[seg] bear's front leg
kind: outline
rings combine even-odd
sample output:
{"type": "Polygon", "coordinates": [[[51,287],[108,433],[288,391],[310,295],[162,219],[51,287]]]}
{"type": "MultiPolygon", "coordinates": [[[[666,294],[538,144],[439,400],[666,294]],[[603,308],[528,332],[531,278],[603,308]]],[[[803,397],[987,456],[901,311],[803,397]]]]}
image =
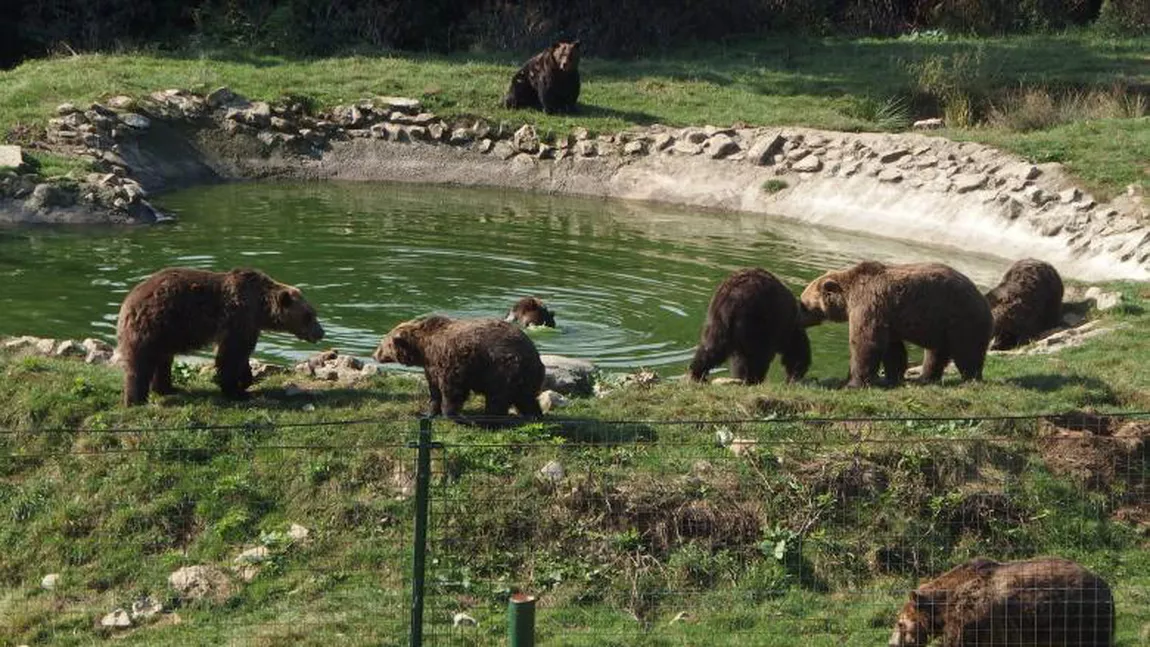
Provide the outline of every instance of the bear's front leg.
{"type": "Polygon", "coordinates": [[[442,414],[442,408],[441,403],[442,393],[437,383],[427,376],[429,386],[430,398],[428,416],[435,417],[442,414]]]}
{"type": "Polygon", "coordinates": [[[243,399],[247,397],[246,390],[254,382],[249,361],[250,356],[255,347],[258,335],[245,334],[241,333],[230,335],[221,340],[218,346],[216,357],[217,380],[223,394],[227,397],[233,399],[243,399]]]}
{"type": "Polygon", "coordinates": [[[154,370],[154,362],[146,353],[125,353],[123,358],[124,376],[122,399],[122,405],[129,406],[144,404],[148,401],[149,387],[154,370]]]}
{"type": "Polygon", "coordinates": [[[886,355],[889,345],[889,334],[885,326],[875,321],[870,313],[862,312],[858,316],[852,315],[849,320],[850,370],[850,377],[847,388],[858,388],[871,385],[876,381],[879,364],[886,355]]]}
{"type": "Polygon", "coordinates": [[[156,364],[151,380],[151,390],[158,394],[167,395],[177,392],[172,382],[172,367],[174,360],[174,355],[166,355],[159,358],[156,364]]]}

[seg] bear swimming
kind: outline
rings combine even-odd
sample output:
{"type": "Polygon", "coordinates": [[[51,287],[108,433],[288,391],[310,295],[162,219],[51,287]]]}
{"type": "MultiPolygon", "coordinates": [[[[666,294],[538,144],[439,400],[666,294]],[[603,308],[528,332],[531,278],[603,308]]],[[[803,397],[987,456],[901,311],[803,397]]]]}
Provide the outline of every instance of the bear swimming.
{"type": "Polygon", "coordinates": [[[505,320],[509,322],[517,323],[522,326],[541,326],[554,328],[556,324],[553,312],[546,307],[541,300],[535,297],[523,297],[510,310],[505,320]]]}

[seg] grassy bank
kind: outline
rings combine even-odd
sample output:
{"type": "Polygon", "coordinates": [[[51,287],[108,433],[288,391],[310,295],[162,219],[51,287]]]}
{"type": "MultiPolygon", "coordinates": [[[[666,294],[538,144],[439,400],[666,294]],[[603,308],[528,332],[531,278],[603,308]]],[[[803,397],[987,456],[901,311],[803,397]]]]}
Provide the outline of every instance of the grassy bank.
{"type": "Polygon", "coordinates": [[[1037,162],[1062,161],[1100,196],[1114,195],[1130,183],[1146,183],[1150,144],[1145,52],[1150,38],[1114,39],[1085,34],[977,39],[915,39],[801,40],[775,36],[687,48],[660,58],[619,61],[586,58],[581,113],[570,117],[503,111],[499,100],[523,55],[455,55],[447,57],[387,54],[310,60],[291,60],[220,53],[91,55],[33,61],[0,74],[0,131],[42,126],[61,101],[81,103],[117,94],[139,94],[170,86],[204,90],[223,84],[254,98],[275,99],[286,93],[311,97],[321,108],[385,93],[420,97],[428,108],[444,116],[474,115],[514,124],[528,119],[551,131],[564,132],[578,125],[606,132],[641,123],[795,125],[844,130],[902,130],[918,117],[945,116],[952,127],[942,135],[993,143],[1037,162]]]}
{"type": "MultiPolygon", "coordinates": [[[[751,387],[661,383],[578,400],[544,423],[493,432],[438,423],[434,464],[428,621],[437,644],[500,644],[507,591],[521,589],[540,594],[540,639],[554,645],[795,645],[877,644],[886,637],[907,587],[974,554],[1004,559],[1052,553],[1078,559],[1114,583],[1120,647],[1141,645],[1150,627],[1150,467],[1146,418],[1108,423],[1096,418],[824,422],[829,416],[1009,416],[1082,410],[1129,411],[1150,409],[1145,287],[1125,285],[1126,305],[1099,316],[1112,332],[1052,356],[992,356],[984,384],[843,391],[837,381],[751,387]],[[480,620],[478,628],[452,629],[451,617],[463,611],[480,620]],[[1052,436],[1056,427],[1096,431],[1097,439],[1052,436]],[[564,474],[552,482],[538,473],[551,460],[563,464],[564,474]],[[735,437],[736,452],[715,440],[735,437]],[[744,422],[684,422],[726,418],[744,422]]],[[[206,377],[191,369],[177,371],[184,392],[131,410],[118,407],[119,372],[74,361],[0,355],[0,555],[0,642],[18,644],[90,645],[112,635],[96,626],[101,615],[149,594],[169,610],[147,624],[116,634],[115,644],[404,644],[412,509],[409,441],[425,398],[424,386],[405,375],[383,375],[349,387],[278,375],[258,385],[250,402],[223,402],[206,377]],[[185,564],[211,563],[229,567],[241,549],[266,545],[271,556],[251,581],[221,603],[182,604],[165,584],[168,573],[185,564]],[[312,531],[306,540],[291,540],[284,533],[292,522],[312,531]],[[60,572],[57,588],[41,590],[40,577],[60,572]]]]}

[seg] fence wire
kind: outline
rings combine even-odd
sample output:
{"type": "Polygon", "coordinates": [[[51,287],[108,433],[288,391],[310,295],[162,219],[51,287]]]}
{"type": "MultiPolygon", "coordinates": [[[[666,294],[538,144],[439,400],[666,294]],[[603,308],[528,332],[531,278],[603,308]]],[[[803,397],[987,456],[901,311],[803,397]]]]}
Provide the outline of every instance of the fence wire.
{"type": "Polygon", "coordinates": [[[598,421],[553,419],[516,427],[430,422],[425,578],[415,577],[419,426],[418,420],[343,420],[285,425],[262,421],[233,425],[173,424],[167,427],[0,430],[0,645],[86,645],[109,639],[125,645],[408,645],[485,645],[508,645],[508,597],[515,592],[536,595],[536,645],[837,645],[912,644],[1132,646],[1150,643],[1150,415],[1072,415],[1044,417],[673,421],[598,421]],[[1025,572],[993,563],[1037,559],[1025,572]],[[201,579],[176,585],[173,574],[189,569],[201,579]],[[424,606],[418,632],[411,622],[417,600],[424,606]],[[962,603],[942,605],[939,590],[962,603]]]}
{"type": "MultiPolygon", "coordinates": [[[[443,446],[433,467],[426,645],[499,645],[507,642],[506,599],[514,591],[538,596],[536,641],[546,645],[841,645],[910,644],[1021,645],[1110,645],[1109,617],[1117,617],[1117,645],[1145,645],[1150,638],[1150,462],[1150,420],[1143,416],[1079,416],[986,418],[635,422],[566,421],[495,433],[437,424],[435,437],[443,446]],[[1089,570],[1076,574],[1073,564],[1049,560],[1031,563],[1026,570],[976,561],[965,579],[945,584],[965,606],[943,621],[944,606],[934,607],[930,635],[895,629],[914,588],[976,558],[1004,561],[1067,558],[1089,570]],[[1087,577],[1097,573],[1113,590],[1113,604],[1094,592],[1106,586],[1087,577]],[[996,604],[992,588],[1014,591],[996,604]]],[[[903,614],[904,624],[926,625],[914,606],[903,614]]]]}

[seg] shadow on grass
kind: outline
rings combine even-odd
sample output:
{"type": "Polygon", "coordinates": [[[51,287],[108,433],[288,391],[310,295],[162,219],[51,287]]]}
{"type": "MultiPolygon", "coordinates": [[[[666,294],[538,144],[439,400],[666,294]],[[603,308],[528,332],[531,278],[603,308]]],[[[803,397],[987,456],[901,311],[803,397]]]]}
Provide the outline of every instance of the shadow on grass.
{"type": "Polygon", "coordinates": [[[1097,395],[1091,401],[1097,404],[1119,404],[1117,395],[1109,384],[1100,379],[1088,376],[1056,374],[1031,374],[1007,378],[1003,381],[1009,384],[1025,389],[1043,392],[1053,392],[1072,387],[1079,387],[1097,395]]]}

